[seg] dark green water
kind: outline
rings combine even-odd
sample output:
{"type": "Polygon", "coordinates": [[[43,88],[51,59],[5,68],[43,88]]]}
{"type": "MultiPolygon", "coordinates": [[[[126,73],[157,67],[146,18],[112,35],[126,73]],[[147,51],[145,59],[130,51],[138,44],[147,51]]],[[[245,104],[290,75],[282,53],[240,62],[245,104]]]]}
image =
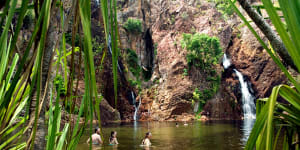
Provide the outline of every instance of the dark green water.
{"type": "MultiPolygon", "coordinates": [[[[119,125],[114,124],[103,127],[104,136],[104,140],[105,144],[101,147],[95,147],[92,149],[113,150],[126,150],[145,149],[139,146],[146,132],[150,131],[152,134],[152,139],[151,137],[152,146],[148,149],[153,150],[212,150],[240,150],[244,147],[246,139],[250,132],[252,126],[253,120],[249,125],[249,121],[246,125],[244,122],[221,122],[189,122],[189,126],[184,126],[181,122],[179,128],[175,127],[175,122],[138,122],[118,124],[119,125]],[[120,144],[116,147],[107,145],[107,143],[110,133],[113,129],[118,132],[117,137],[120,144]]],[[[88,150],[89,145],[85,143],[88,138],[88,133],[84,136],[83,136],[76,150],[88,150]]]]}

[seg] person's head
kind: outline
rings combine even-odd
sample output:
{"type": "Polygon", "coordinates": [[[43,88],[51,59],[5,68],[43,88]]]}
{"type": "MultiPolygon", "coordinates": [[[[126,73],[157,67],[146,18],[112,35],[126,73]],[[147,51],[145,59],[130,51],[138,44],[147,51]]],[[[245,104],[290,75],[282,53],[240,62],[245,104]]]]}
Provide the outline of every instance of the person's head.
{"type": "Polygon", "coordinates": [[[176,127],[178,125],[177,121],[176,123],[176,127]]]}
{"type": "Polygon", "coordinates": [[[147,132],[145,136],[145,138],[151,138],[152,135],[151,132],[147,132]]]}
{"type": "Polygon", "coordinates": [[[111,131],[111,137],[116,137],[117,133],[116,131],[111,131]]]}
{"type": "Polygon", "coordinates": [[[100,128],[96,127],[95,129],[95,133],[100,134],[100,128]]]}

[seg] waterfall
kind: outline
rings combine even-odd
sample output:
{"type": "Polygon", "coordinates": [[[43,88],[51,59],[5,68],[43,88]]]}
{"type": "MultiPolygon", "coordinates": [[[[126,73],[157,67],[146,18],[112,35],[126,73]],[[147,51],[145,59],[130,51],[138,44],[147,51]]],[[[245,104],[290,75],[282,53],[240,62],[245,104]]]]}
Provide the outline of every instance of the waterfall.
{"type": "Polygon", "coordinates": [[[137,113],[138,113],[139,108],[141,104],[140,100],[138,103],[138,106],[134,105],[135,109],[134,116],[133,117],[134,121],[137,121],[138,117],[137,113]]]}
{"type": "MultiPolygon", "coordinates": [[[[112,51],[111,44],[112,44],[111,40],[111,36],[109,33],[108,44],[108,48],[111,55],[112,55],[112,51]]],[[[119,64],[119,60],[117,60],[117,66],[120,73],[122,74],[122,70],[119,64]]]]}
{"type": "Polygon", "coordinates": [[[244,79],[243,75],[238,71],[235,68],[234,70],[235,72],[238,77],[241,87],[242,98],[242,102],[243,106],[242,106],[244,114],[244,119],[255,119],[256,117],[256,110],[254,102],[255,98],[250,92],[249,89],[250,89],[247,83],[244,79]]]}
{"type": "Polygon", "coordinates": [[[240,72],[235,69],[234,70],[239,79],[240,85],[241,85],[242,101],[243,106],[242,107],[244,115],[244,118],[242,126],[243,136],[244,137],[240,140],[246,144],[249,137],[256,119],[256,109],[255,104],[254,102],[255,98],[250,92],[251,87],[249,87],[248,83],[245,81],[243,76],[240,72]]]}
{"type": "Polygon", "coordinates": [[[224,69],[226,69],[231,66],[231,64],[230,59],[228,59],[226,54],[224,52],[223,61],[223,65],[224,69]]]}
{"type": "MultiPolygon", "coordinates": [[[[244,115],[244,119],[255,119],[256,117],[255,106],[254,102],[255,98],[251,93],[250,91],[251,87],[249,87],[247,81],[246,82],[243,76],[240,72],[235,69],[233,69],[238,77],[241,87],[242,98],[242,102],[243,106],[242,105],[244,115]]],[[[223,62],[222,62],[224,69],[226,69],[231,66],[231,62],[229,58],[228,59],[226,54],[224,54],[223,58],[223,62]]]]}
{"type": "Polygon", "coordinates": [[[133,120],[136,121],[137,121],[138,117],[138,113],[137,115],[140,106],[141,104],[141,100],[140,98],[139,102],[137,102],[135,101],[135,97],[133,91],[131,91],[131,94],[132,98],[134,101],[135,113],[134,111],[133,120]],[[137,104],[138,103],[138,107],[137,104]]]}
{"type": "Polygon", "coordinates": [[[99,6],[99,0],[95,0],[97,6],[99,6]]]}
{"type": "MultiPolygon", "coordinates": [[[[233,69],[236,74],[237,75],[241,86],[242,100],[242,106],[244,119],[242,124],[243,138],[240,140],[244,143],[246,143],[250,134],[252,129],[255,122],[256,116],[256,110],[254,102],[255,98],[251,93],[250,91],[251,87],[250,88],[248,84],[246,80],[245,82],[244,76],[238,71],[239,70],[233,69]]],[[[222,63],[225,70],[231,66],[231,62],[230,59],[228,59],[226,54],[224,54],[222,63]]]]}

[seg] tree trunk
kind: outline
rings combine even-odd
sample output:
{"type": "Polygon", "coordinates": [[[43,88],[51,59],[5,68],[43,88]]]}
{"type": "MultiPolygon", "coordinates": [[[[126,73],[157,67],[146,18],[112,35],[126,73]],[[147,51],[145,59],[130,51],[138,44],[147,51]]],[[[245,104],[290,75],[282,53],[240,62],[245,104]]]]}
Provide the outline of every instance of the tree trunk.
{"type": "Polygon", "coordinates": [[[258,14],[254,8],[253,9],[248,1],[249,0],[237,0],[246,12],[256,25],[262,32],[270,42],[275,51],[279,54],[285,64],[290,66],[296,70],[298,70],[295,65],[288,52],[284,44],[280,38],[275,31],[273,31],[270,25],[265,21],[263,17],[258,14]]]}
{"type": "MultiPolygon", "coordinates": [[[[51,13],[50,22],[46,38],[46,41],[43,55],[42,64],[42,87],[41,85],[42,91],[40,96],[40,100],[45,95],[44,103],[42,103],[42,107],[38,121],[36,135],[34,145],[34,149],[39,150],[45,149],[46,142],[47,128],[46,122],[45,119],[45,102],[48,102],[50,93],[49,94],[49,89],[52,88],[52,80],[51,73],[48,72],[51,72],[51,66],[52,57],[56,43],[58,39],[58,34],[59,36],[58,29],[59,29],[58,25],[57,15],[59,15],[59,10],[55,7],[51,8],[51,13]],[[50,79],[48,84],[48,88],[46,88],[47,78],[48,80],[48,75],[50,75],[49,77],[50,79]]],[[[33,100],[31,108],[31,115],[33,118],[35,113],[36,97],[36,93],[39,91],[36,91],[33,100]]],[[[51,5],[54,6],[56,5],[51,5]]]]}

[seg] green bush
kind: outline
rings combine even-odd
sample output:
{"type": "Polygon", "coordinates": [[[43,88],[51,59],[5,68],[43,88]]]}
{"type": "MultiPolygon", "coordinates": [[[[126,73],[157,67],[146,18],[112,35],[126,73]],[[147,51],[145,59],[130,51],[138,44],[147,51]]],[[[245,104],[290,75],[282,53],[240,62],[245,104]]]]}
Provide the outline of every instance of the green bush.
{"type": "Polygon", "coordinates": [[[217,10],[223,14],[223,15],[227,17],[233,15],[234,11],[234,9],[233,9],[228,1],[229,0],[209,0],[210,2],[214,2],[216,5],[217,10]]]}
{"type": "Polygon", "coordinates": [[[140,74],[140,73],[142,70],[139,64],[138,63],[138,57],[135,51],[130,49],[127,49],[127,62],[130,73],[131,71],[135,77],[138,78],[139,78],[140,74]]]}
{"type": "Polygon", "coordinates": [[[199,34],[197,33],[193,35],[191,34],[183,34],[183,38],[181,42],[182,48],[186,48],[188,51],[188,53],[186,57],[187,63],[188,61],[189,68],[194,65],[194,66],[198,67],[203,70],[210,69],[211,69],[213,65],[217,64],[219,59],[222,55],[222,51],[219,40],[217,37],[211,37],[205,34],[199,34]]]}
{"type": "Polygon", "coordinates": [[[141,33],[142,31],[142,24],[141,20],[129,18],[125,23],[123,26],[126,30],[132,33],[141,33]]]}
{"type": "Polygon", "coordinates": [[[189,69],[193,66],[203,71],[207,83],[210,86],[200,91],[197,87],[193,93],[193,98],[192,100],[196,102],[200,102],[198,111],[201,111],[207,100],[211,99],[217,92],[219,88],[220,82],[220,77],[217,73],[214,67],[218,62],[218,61],[222,55],[222,51],[219,40],[218,38],[209,36],[204,34],[200,34],[196,33],[197,34],[183,34],[183,38],[181,42],[181,45],[184,50],[185,47],[188,51],[188,55],[187,53],[186,59],[188,63],[189,69]]]}
{"type": "Polygon", "coordinates": [[[98,52],[98,54],[102,53],[103,50],[105,46],[105,43],[102,43],[98,42],[98,38],[96,37],[97,38],[93,38],[92,41],[93,48],[93,52],[97,54],[98,52]]]}
{"type": "MultiPolygon", "coordinates": [[[[67,32],[65,33],[66,43],[67,43],[71,45],[72,45],[72,33],[71,32],[67,32]]],[[[78,33],[76,33],[75,38],[75,46],[79,47],[80,45],[80,37],[78,33]]]]}

